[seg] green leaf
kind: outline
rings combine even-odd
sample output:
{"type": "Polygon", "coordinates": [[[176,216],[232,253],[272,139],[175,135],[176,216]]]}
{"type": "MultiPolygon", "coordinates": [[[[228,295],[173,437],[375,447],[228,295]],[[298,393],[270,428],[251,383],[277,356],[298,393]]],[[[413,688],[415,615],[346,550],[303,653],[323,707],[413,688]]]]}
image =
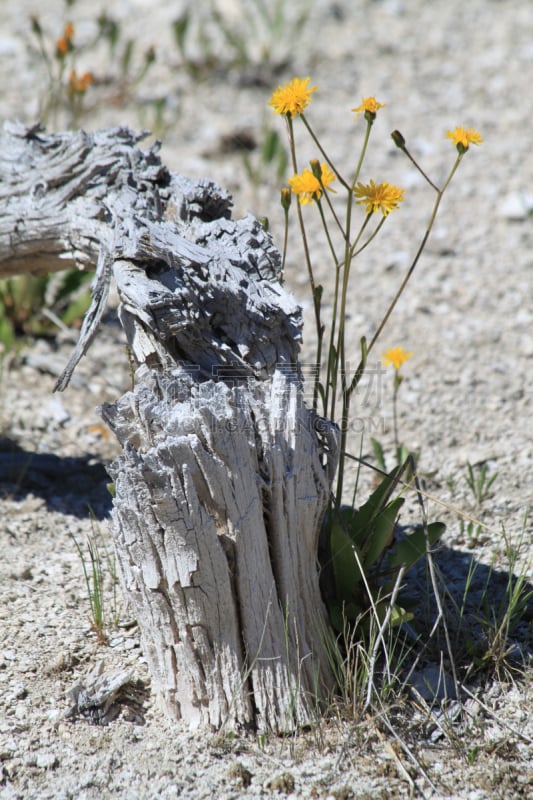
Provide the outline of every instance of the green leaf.
{"type": "Polygon", "coordinates": [[[333,571],[335,580],[336,595],[337,601],[352,601],[355,588],[362,582],[362,575],[356,555],[356,547],[344,530],[340,520],[334,519],[332,525],[330,542],[333,571]]]}
{"type": "Polygon", "coordinates": [[[130,68],[135,47],[135,43],[133,39],[128,39],[125,44],[123,52],[121,58],[121,71],[123,76],[126,77],[128,74],[130,68]]]}
{"type": "Polygon", "coordinates": [[[172,25],[175,41],[182,58],[185,56],[186,48],[185,43],[190,21],[190,16],[188,11],[185,11],[181,16],[173,21],[172,25]]]}
{"type": "Polygon", "coordinates": [[[320,381],[317,381],[316,386],[319,395],[321,399],[323,404],[325,403],[325,389],[323,385],[320,381]]]}
{"type": "Polygon", "coordinates": [[[371,438],[371,443],[374,454],[379,467],[384,471],[386,471],[386,464],[384,452],[383,448],[380,442],[374,438],[371,438]]]}
{"type": "Polygon", "coordinates": [[[0,317],[0,343],[2,343],[4,347],[5,352],[10,351],[14,345],[16,339],[14,329],[12,323],[8,319],[4,317],[0,317]]]}
{"type": "MultiPolygon", "coordinates": [[[[388,567],[391,569],[398,569],[403,566],[408,569],[421,557],[426,554],[426,536],[423,526],[418,526],[412,534],[408,535],[405,539],[398,543],[388,561],[388,567]]],[[[446,527],[444,523],[440,522],[435,522],[427,525],[427,534],[429,546],[433,545],[441,537],[444,532],[446,527]]]]}
{"type": "Polygon", "coordinates": [[[397,605],[394,605],[392,611],[390,621],[391,626],[399,626],[405,623],[412,621],[414,617],[414,614],[397,605]]]}
{"type": "Polygon", "coordinates": [[[383,554],[384,550],[392,545],[394,540],[394,532],[399,512],[405,501],[403,497],[399,497],[389,503],[385,509],[378,516],[375,523],[374,529],[368,537],[367,544],[363,552],[365,569],[371,567],[383,554]]]}
{"type": "Polygon", "coordinates": [[[402,467],[398,466],[391,471],[382,481],[375,491],[371,495],[365,503],[361,506],[357,512],[357,529],[363,532],[371,530],[377,516],[386,505],[397,484],[397,479],[402,467]]]}
{"type": "Polygon", "coordinates": [[[74,322],[82,319],[90,304],[91,296],[89,291],[87,291],[74,300],[61,315],[61,318],[65,325],[69,325],[74,322]]]}
{"type": "Polygon", "coordinates": [[[342,633],[344,628],[344,619],[343,614],[342,607],[339,603],[335,602],[331,602],[328,606],[328,610],[331,623],[333,627],[338,633],[342,633]]]}
{"type": "Polygon", "coordinates": [[[269,129],[265,134],[261,149],[261,155],[262,161],[266,164],[273,162],[276,158],[282,146],[280,138],[276,130],[269,129]]]}

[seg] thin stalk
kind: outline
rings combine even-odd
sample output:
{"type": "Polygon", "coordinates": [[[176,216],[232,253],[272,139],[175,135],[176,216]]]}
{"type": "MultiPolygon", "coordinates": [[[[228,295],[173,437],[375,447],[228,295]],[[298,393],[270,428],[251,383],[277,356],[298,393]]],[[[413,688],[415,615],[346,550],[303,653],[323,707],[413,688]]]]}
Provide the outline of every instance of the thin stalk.
{"type": "MultiPolygon", "coordinates": [[[[323,414],[327,417],[327,412],[329,396],[329,390],[330,372],[331,366],[333,333],[335,326],[337,311],[337,303],[339,276],[339,271],[338,261],[325,218],[323,209],[320,200],[316,200],[326,237],[336,268],[334,303],[331,328],[330,343],[327,355],[327,368],[325,388],[323,398],[323,414]]],[[[320,357],[320,361],[317,360],[317,369],[320,373],[323,343],[321,340],[320,357]]],[[[318,388],[317,382],[319,379],[318,377],[315,382],[316,388],[318,388]]]]}
{"type": "Polygon", "coordinates": [[[345,341],[345,327],[346,307],[350,272],[351,260],[350,251],[356,247],[361,238],[370,219],[371,215],[367,215],[361,227],[353,245],[347,251],[347,258],[344,263],[344,270],[341,296],[339,330],[337,342],[337,350],[341,358],[341,375],[345,376],[345,371],[346,365],[344,353],[345,341]]]}
{"type": "Polygon", "coordinates": [[[284,271],[285,267],[288,244],[289,215],[288,210],[284,208],[284,236],[283,241],[282,260],[280,272],[280,281],[282,284],[284,277],[284,271]]]}
{"type": "Polygon", "coordinates": [[[400,149],[402,150],[412,163],[415,167],[428,183],[436,192],[440,191],[437,185],[433,182],[422,168],[411,154],[404,144],[400,149]]]}
{"type": "MultiPolygon", "coordinates": [[[[345,246],[344,269],[340,315],[339,332],[337,346],[337,365],[340,369],[343,388],[345,388],[346,374],[345,343],[344,343],[346,299],[353,253],[369,220],[368,214],[354,243],[350,246],[351,232],[351,223],[353,204],[353,191],[357,182],[367,150],[372,125],[372,121],[367,121],[364,140],[351,184],[348,189],[345,230],[345,246]]],[[[335,387],[332,393],[332,409],[334,409],[338,368],[334,376],[335,387]]],[[[345,409],[343,404],[343,418],[345,409]]]]}
{"type": "Polygon", "coordinates": [[[413,261],[383,318],[370,342],[368,346],[367,352],[370,353],[392,313],[408,282],[411,277],[424,250],[435,221],[441,200],[457,169],[462,158],[462,154],[459,154],[445,183],[442,189],[437,191],[437,196],[433,210],[426,231],[413,261]]]}
{"type": "Polygon", "coordinates": [[[346,241],[346,237],[345,232],[332,204],[329,194],[323,190],[324,196],[327,202],[333,217],[337,225],[344,240],[346,241]]]}
{"type": "Polygon", "coordinates": [[[336,262],[335,268],[336,268],[332,317],[331,327],[329,340],[328,357],[326,377],[326,385],[324,406],[325,410],[325,416],[327,416],[327,411],[329,400],[329,392],[331,387],[333,400],[330,418],[333,419],[334,411],[336,384],[332,377],[337,375],[338,367],[338,354],[335,349],[334,345],[338,307],[340,279],[340,272],[343,265],[336,262]]]}
{"type": "Polygon", "coordinates": [[[338,262],[333,243],[329,231],[320,199],[316,201],[320,215],[328,245],[334,261],[336,265],[338,262]]]}
{"type": "Polygon", "coordinates": [[[373,240],[377,235],[381,229],[386,219],[387,218],[383,216],[373,232],[368,239],[358,250],[354,250],[355,244],[352,249],[350,258],[353,258],[359,255],[373,240]]]}
{"type": "MultiPolygon", "coordinates": [[[[321,361],[323,334],[324,336],[324,327],[321,321],[320,308],[320,299],[314,277],[310,254],[301,207],[301,203],[297,202],[297,213],[300,229],[304,251],[304,255],[313,299],[313,305],[317,335],[317,353],[316,362],[319,366],[321,361]]],[[[294,173],[298,173],[292,117],[288,115],[285,117],[287,125],[289,141],[289,146],[294,173]]],[[[319,373],[316,374],[313,392],[313,410],[316,411],[318,400],[318,391],[319,373]]]]}
{"type": "Polygon", "coordinates": [[[399,374],[397,370],[395,370],[393,392],[393,420],[394,434],[395,448],[398,453],[399,447],[398,423],[397,410],[397,399],[399,387],[402,381],[402,378],[399,374]]]}
{"type": "MultiPolygon", "coordinates": [[[[347,258],[344,269],[339,316],[339,326],[337,351],[336,368],[332,376],[333,382],[331,404],[332,414],[331,418],[334,419],[334,412],[336,397],[337,381],[339,369],[341,374],[342,398],[341,427],[341,436],[340,447],[341,457],[339,461],[336,500],[337,508],[340,507],[344,473],[344,462],[342,454],[346,448],[347,431],[349,415],[350,397],[351,392],[347,391],[346,382],[345,326],[347,295],[351,262],[350,250],[355,249],[370,219],[370,213],[365,218],[355,241],[351,247],[347,247],[347,258]]],[[[348,211],[347,220],[347,234],[350,226],[350,214],[348,211]]],[[[351,207],[351,201],[347,204],[351,207]]]]}
{"type": "Polygon", "coordinates": [[[367,121],[367,125],[365,133],[365,136],[359,159],[354,174],[351,185],[350,190],[352,193],[359,178],[360,173],[363,162],[365,157],[369,139],[372,126],[373,122],[368,120],[367,121]]]}
{"type": "MultiPolygon", "coordinates": [[[[337,490],[337,507],[340,503],[340,496],[342,492],[342,488],[344,469],[344,463],[343,454],[346,450],[347,426],[350,398],[358,383],[364,371],[367,358],[377,341],[413,273],[426,245],[438,212],[442,198],[458,167],[463,154],[459,153],[444,185],[440,190],[430,181],[431,185],[435,188],[437,195],[433,210],[426,230],[413,261],[392,301],[376,331],[365,350],[349,387],[343,391],[343,417],[340,448],[341,456],[339,463],[337,490]]],[[[341,359],[341,370],[344,363],[341,359]]]]}
{"type": "Polygon", "coordinates": [[[340,183],[349,191],[350,186],[343,178],[325,151],[303,113],[301,113],[300,117],[308,131],[313,141],[329,166],[335,174],[340,183]]]}

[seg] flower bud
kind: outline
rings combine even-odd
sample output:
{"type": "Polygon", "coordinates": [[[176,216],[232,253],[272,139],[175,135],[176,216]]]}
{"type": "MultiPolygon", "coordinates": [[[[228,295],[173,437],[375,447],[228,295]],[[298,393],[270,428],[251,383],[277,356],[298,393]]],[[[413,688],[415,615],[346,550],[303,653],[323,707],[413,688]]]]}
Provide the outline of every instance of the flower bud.
{"type": "Polygon", "coordinates": [[[31,15],[30,19],[31,21],[32,32],[38,36],[42,36],[42,29],[37,15],[31,15]]]}
{"type": "Polygon", "coordinates": [[[315,178],[320,182],[322,177],[322,168],[319,161],[316,159],[312,159],[310,162],[311,170],[315,178]]]}
{"type": "Polygon", "coordinates": [[[284,211],[288,212],[291,204],[292,196],[290,188],[283,187],[281,190],[281,205],[284,211]]]}
{"type": "Polygon", "coordinates": [[[405,140],[403,136],[399,130],[395,130],[391,133],[391,137],[398,148],[403,149],[405,148],[405,140]]]}

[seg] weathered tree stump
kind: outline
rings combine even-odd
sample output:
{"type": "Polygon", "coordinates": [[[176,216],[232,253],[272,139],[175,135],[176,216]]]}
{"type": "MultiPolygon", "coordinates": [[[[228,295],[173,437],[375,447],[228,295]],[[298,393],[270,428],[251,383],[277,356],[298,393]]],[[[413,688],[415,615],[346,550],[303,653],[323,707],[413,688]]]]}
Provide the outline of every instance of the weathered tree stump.
{"type": "Polygon", "coordinates": [[[192,182],[167,170],[157,156],[157,146],[142,152],[136,136],[126,129],[46,135],[41,129],[9,124],[0,138],[0,275],[56,271],[70,266],[96,270],[92,304],[84,322],[78,346],[56,388],[64,389],[79,358],[86,352],[104,310],[110,281],[114,276],[120,300],[119,315],[137,366],[134,389],[100,411],[122,445],[122,454],[111,469],[117,487],[111,524],[123,592],[136,617],[155,687],[168,713],[195,726],[239,726],[283,732],[310,722],[334,684],[327,653],[329,626],[320,593],[317,560],[318,537],[336,465],[337,435],[333,425],[314,416],[304,403],[298,356],[302,322],[300,308],[279,283],[279,255],[269,236],[255,218],[231,219],[231,197],[210,181],[192,182]]]}

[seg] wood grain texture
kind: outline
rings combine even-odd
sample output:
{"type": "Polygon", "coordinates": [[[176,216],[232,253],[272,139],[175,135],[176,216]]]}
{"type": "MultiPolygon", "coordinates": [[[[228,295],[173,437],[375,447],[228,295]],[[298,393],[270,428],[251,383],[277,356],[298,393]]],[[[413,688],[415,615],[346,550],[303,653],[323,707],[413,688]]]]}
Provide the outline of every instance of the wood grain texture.
{"type": "Polygon", "coordinates": [[[254,217],[232,220],[230,195],[208,180],[194,182],[169,172],[159,160],[156,147],[141,152],[138,136],[122,128],[90,134],[79,132],[52,135],[12,125],[5,128],[0,149],[0,275],[52,271],[75,265],[81,269],[96,269],[93,299],[75,352],[57,386],[65,389],[77,362],[96,333],[112,278],[120,299],[119,315],[137,366],[134,389],[100,411],[122,445],[122,454],[111,468],[117,489],[111,522],[124,594],[138,622],[155,687],[166,711],[196,727],[237,727],[285,732],[310,722],[334,686],[326,650],[329,627],[319,588],[317,564],[318,537],[337,460],[337,430],[306,407],[298,359],[302,322],[300,308],[279,282],[280,257],[269,235],[254,217]]]}

